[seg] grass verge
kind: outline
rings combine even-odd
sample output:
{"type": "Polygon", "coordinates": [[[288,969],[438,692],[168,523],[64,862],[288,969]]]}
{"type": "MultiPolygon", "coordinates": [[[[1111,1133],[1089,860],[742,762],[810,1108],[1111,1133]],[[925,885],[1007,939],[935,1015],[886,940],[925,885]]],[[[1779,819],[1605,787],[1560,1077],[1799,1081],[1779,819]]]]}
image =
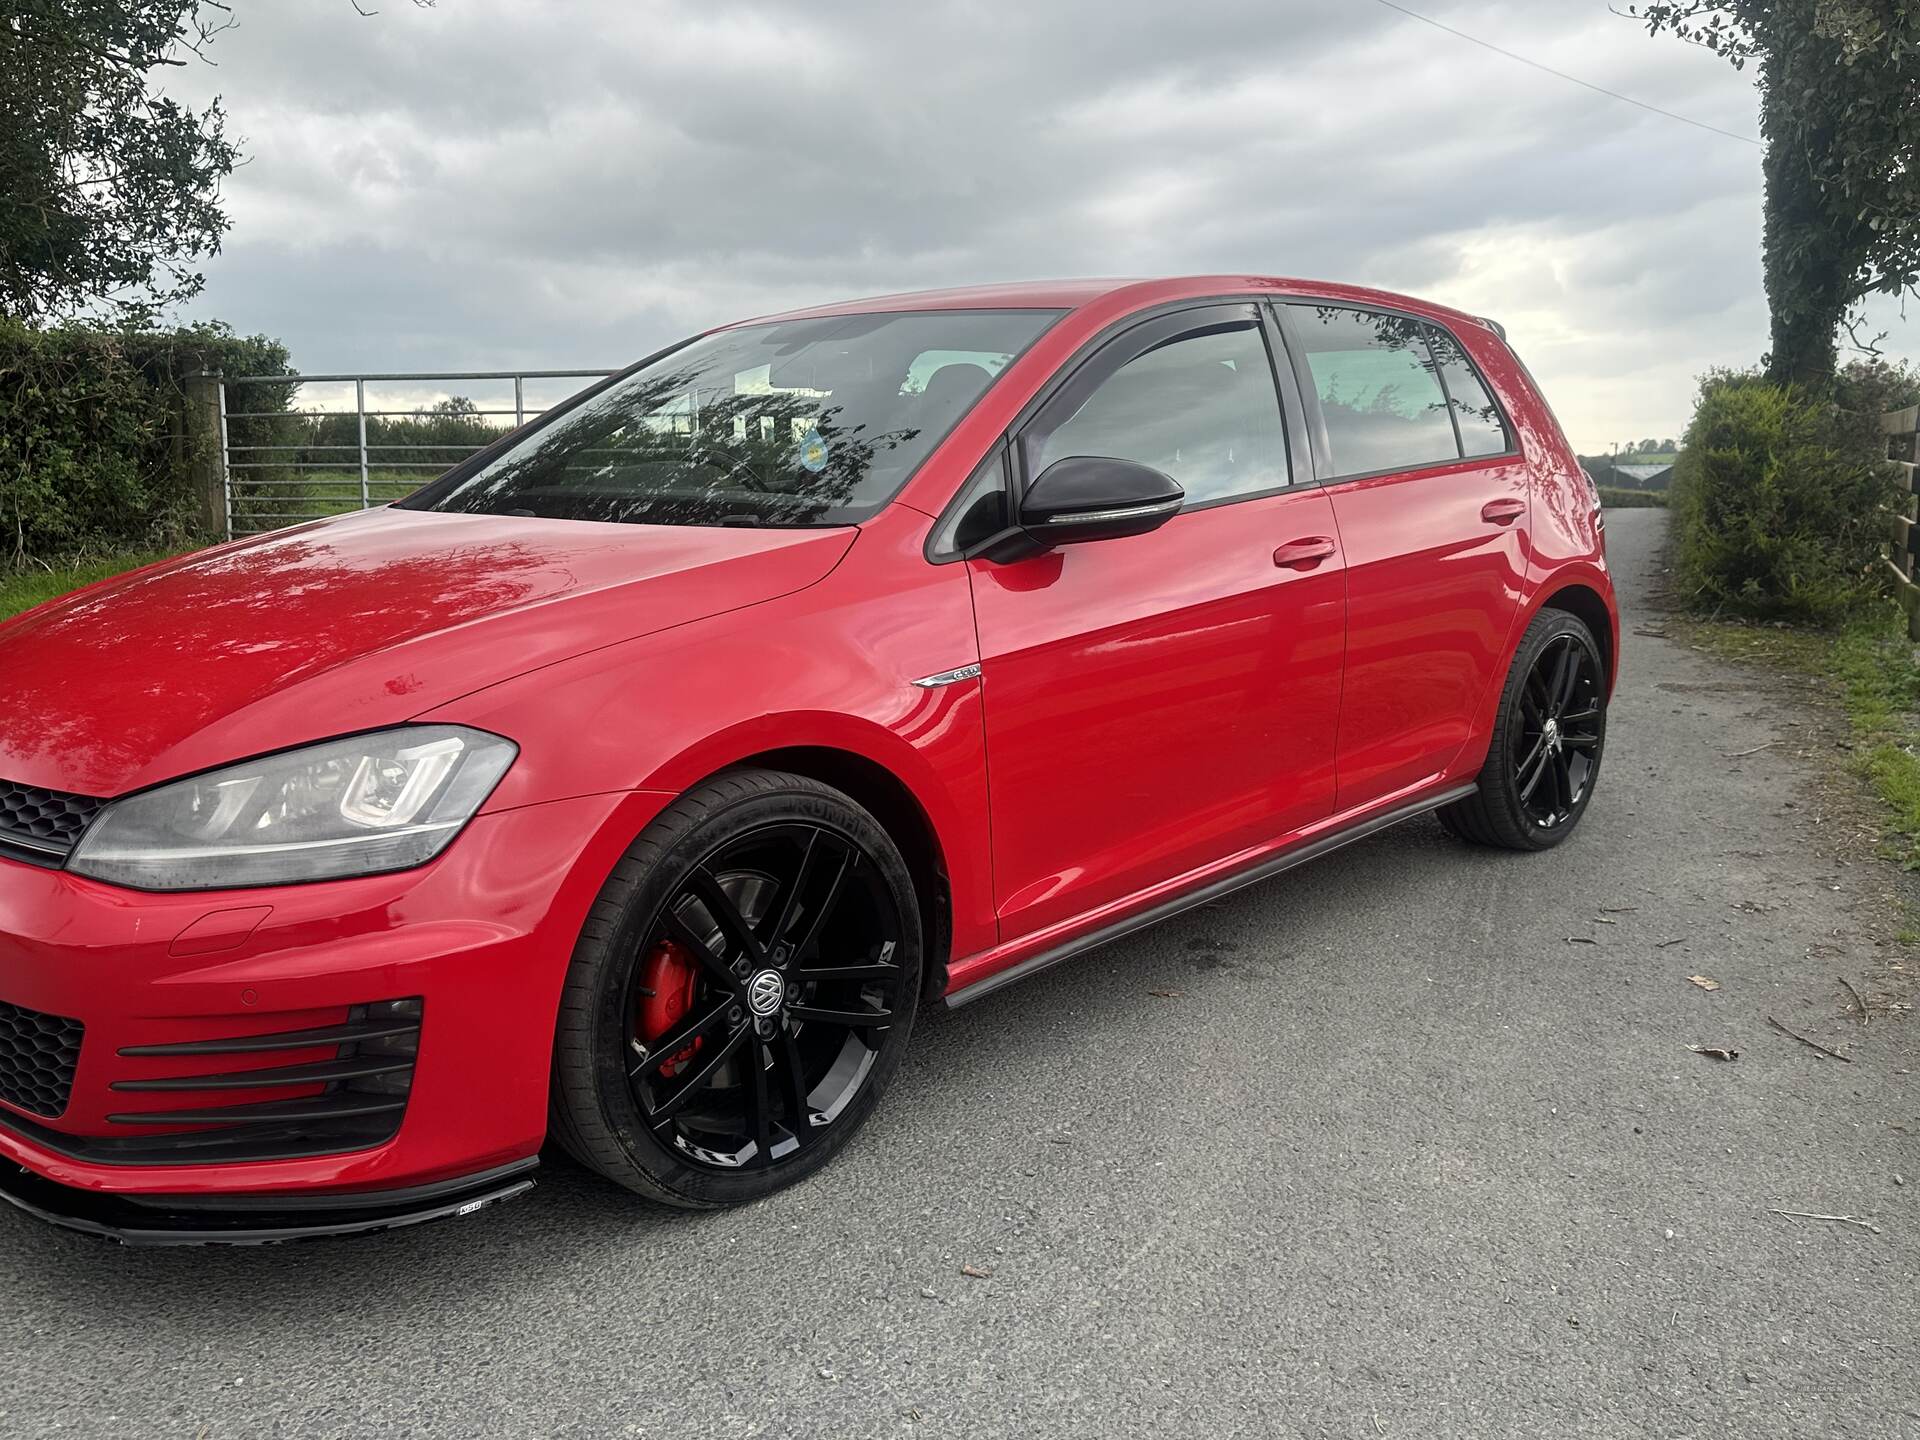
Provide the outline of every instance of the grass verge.
{"type": "MultiPolygon", "coordinates": [[[[240,495],[236,503],[237,531],[242,534],[277,528],[360,509],[362,496],[358,471],[311,471],[295,486],[240,495]]],[[[95,581],[169,557],[178,551],[157,550],[77,559],[50,567],[14,571],[0,570],[0,621],[95,581]]],[[[374,470],[368,477],[367,495],[375,505],[403,498],[434,477],[434,472],[411,470],[374,470]]]]}
{"type": "Polygon", "coordinates": [[[172,552],[154,551],[86,559],[50,569],[37,569],[10,573],[0,572],[0,621],[83,586],[165,558],[172,552]]]}
{"type": "Polygon", "coordinates": [[[1761,661],[1813,677],[1828,687],[1841,706],[1855,734],[1854,768],[1870,781],[1890,811],[1888,843],[1891,852],[1908,870],[1920,870],[1920,743],[1920,650],[1906,636],[1904,616],[1890,605],[1838,631],[1826,632],[1760,624],[1697,620],[1676,620],[1690,642],[1729,658],[1761,661]]]}

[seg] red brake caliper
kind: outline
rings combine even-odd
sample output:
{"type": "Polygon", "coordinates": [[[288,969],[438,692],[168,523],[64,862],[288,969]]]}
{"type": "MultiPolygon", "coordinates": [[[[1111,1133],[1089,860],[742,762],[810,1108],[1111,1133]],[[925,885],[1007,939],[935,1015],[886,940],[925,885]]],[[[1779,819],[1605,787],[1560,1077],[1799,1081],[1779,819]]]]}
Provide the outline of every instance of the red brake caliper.
{"type": "MultiPolygon", "coordinates": [[[[639,1012],[636,1018],[640,1039],[650,1046],[686,1017],[695,1001],[699,980],[698,966],[683,947],[671,941],[660,941],[643,961],[639,984],[639,1012]]],[[[703,1041],[696,1036],[693,1042],[659,1064],[659,1073],[669,1079],[691,1061],[703,1041]]]]}

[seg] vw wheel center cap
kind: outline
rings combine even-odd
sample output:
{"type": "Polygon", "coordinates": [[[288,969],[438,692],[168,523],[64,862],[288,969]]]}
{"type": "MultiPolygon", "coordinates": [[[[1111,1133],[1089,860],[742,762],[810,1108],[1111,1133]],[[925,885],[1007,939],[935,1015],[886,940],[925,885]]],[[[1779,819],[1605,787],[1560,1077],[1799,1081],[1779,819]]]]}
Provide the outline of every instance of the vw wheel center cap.
{"type": "Polygon", "coordinates": [[[747,988],[748,1005],[756,1016],[764,1017],[771,1016],[779,1010],[785,998],[786,985],[783,977],[775,970],[767,969],[759,972],[752,977],[747,988]]]}

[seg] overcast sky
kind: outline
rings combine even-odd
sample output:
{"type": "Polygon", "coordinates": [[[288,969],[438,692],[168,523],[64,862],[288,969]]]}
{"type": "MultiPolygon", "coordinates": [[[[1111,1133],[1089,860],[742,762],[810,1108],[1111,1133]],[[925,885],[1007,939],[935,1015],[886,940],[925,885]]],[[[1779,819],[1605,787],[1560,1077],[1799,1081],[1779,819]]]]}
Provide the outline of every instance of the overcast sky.
{"type": "MultiPolygon", "coordinates": [[[[1502,320],[1582,451],[1681,431],[1702,369],[1755,362],[1768,340],[1759,266],[1760,151],[1549,76],[1366,0],[1023,0],[1017,4],[829,0],[813,5],[491,0],[362,0],[383,13],[361,19],[347,0],[234,0],[240,25],[171,82],[180,95],[222,94],[250,160],[226,185],[233,229],[192,312],[282,339],[303,371],[612,367],[693,329],[774,309],[894,290],[1033,277],[1238,271],[1337,279],[1411,292],[1502,320]]],[[[1707,52],[1647,35],[1598,0],[1408,0],[1408,7],[1557,69],[1739,135],[1758,135],[1753,83],[1707,52]]],[[[1874,317],[1901,354],[1920,344],[1891,307],[1874,317]]]]}

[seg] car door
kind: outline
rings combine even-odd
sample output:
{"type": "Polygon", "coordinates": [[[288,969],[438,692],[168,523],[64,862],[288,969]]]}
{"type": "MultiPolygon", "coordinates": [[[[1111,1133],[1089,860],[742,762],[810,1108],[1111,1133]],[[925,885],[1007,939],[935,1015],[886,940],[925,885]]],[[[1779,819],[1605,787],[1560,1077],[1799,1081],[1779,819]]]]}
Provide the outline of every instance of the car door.
{"type": "Polygon", "coordinates": [[[1107,341],[1017,428],[1009,451],[1015,489],[1070,455],[1132,459],[1166,472],[1187,491],[1182,510],[1152,533],[1055,548],[1008,564],[977,558],[969,562],[982,661],[995,882],[1002,937],[1012,939],[1131,894],[1330,814],[1344,639],[1344,564],[1331,505],[1302,464],[1291,466],[1274,364],[1278,334],[1252,302],[1157,315],[1107,341]]]}
{"type": "Polygon", "coordinates": [[[1527,472],[1507,420],[1460,345],[1445,329],[1417,317],[1344,305],[1304,302],[1277,306],[1308,411],[1316,464],[1333,506],[1347,558],[1348,640],[1338,755],[1338,809],[1344,811],[1418,787],[1445,769],[1466,743],[1485,688],[1497,680],[1520,597],[1529,546],[1527,472]]]}

